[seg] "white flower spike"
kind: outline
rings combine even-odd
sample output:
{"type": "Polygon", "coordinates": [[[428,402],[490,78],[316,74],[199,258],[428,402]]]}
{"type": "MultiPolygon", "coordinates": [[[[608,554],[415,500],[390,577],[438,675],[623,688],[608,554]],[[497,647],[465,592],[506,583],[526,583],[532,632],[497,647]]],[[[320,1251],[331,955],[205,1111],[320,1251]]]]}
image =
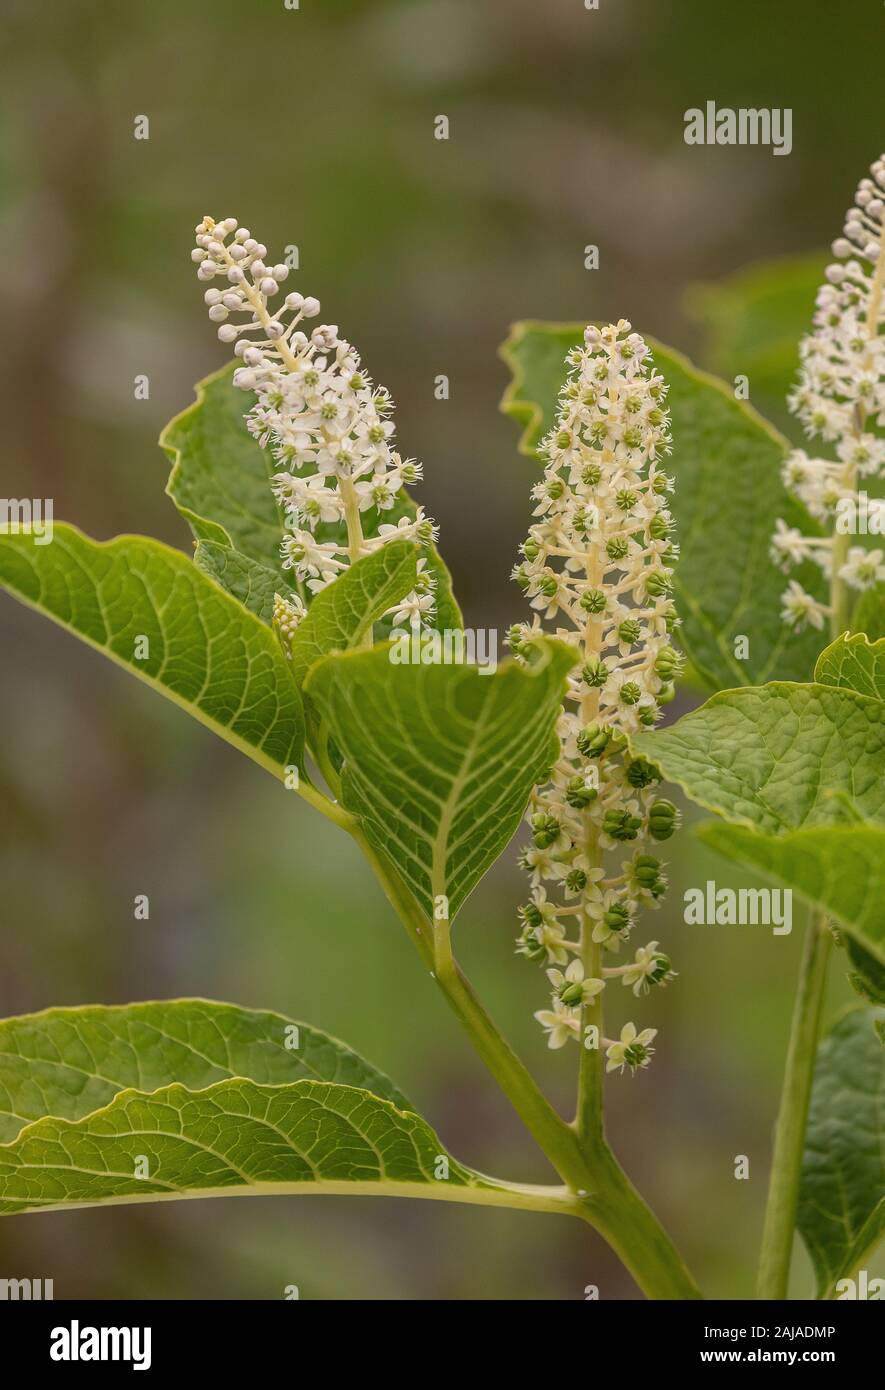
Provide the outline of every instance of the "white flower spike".
{"type": "MultiPolygon", "coordinates": [[[[401,489],[421,479],[420,465],[400,457],[393,447],[392,401],[385,389],[376,387],[361,367],[359,356],[334,325],[318,324],[308,333],[305,325],[320,314],[319,300],[291,291],[275,307],[271,307],[290,271],[285,264],[266,264],[267,249],[232,217],[218,222],[206,216],[196,228],[196,247],[192,254],[200,280],[222,282],[206,290],[204,298],[221,342],[230,343],[242,364],[234,374],[234,384],[258,398],[246,417],[249,430],[281,467],[272,480],[273,492],[286,513],[288,533],[282,543],[283,566],[306,591],[315,592],[332,582],[348,565],[394,539],[428,544],[436,530],[419,507],[415,516],[401,516],[391,523],[390,512],[399,504],[401,489]],[[339,532],[330,538],[326,529],[331,526],[339,532]],[[369,525],[363,528],[363,517],[369,512],[369,525]]],[[[395,623],[428,623],[433,613],[433,578],[421,564],[418,589],[391,612],[395,623]]]]}
{"type": "Polygon", "coordinates": [[[673,977],[669,961],[653,942],[638,951],[632,966],[602,967],[602,951],[618,952],[642,906],[657,907],[667,885],[661,862],[647,851],[645,841],[669,839],[679,819],[674,804],[655,795],[656,773],[646,761],[626,755],[626,734],[655,724],[661,705],[670,699],[681,662],[669,639],[678,619],[670,595],[676,550],[666,498],[672,484],[660,463],[670,450],[666,384],[651,364],[648,346],[623,320],[615,326],[586,329],[584,345],[568,355],[571,372],[561,392],[556,425],[540,447],[545,477],[534,489],[535,518],[514,575],[539,616],[510,630],[510,642],[516,654],[530,661],[532,640],[549,618],[554,636],[578,648],[581,660],[569,681],[566,706],[560,721],[561,754],[546,785],[536,788],[527,813],[533,844],[520,858],[533,883],[529,901],[519,910],[523,928],[517,951],[531,960],[569,967],[546,971],[553,990],[553,1008],[535,1014],[555,1048],[578,1040],[609,976],[620,975],[638,994],[673,977]],[[626,862],[606,868],[606,853],[629,845],[635,852],[626,862]]]}
{"type": "MultiPolygon", "coordinates": [[[[794,578],[782,598],[782,619],[795,629],[808,625],[821,629],[834,612],[841,622],[846,614],[846,591],[866,589],[885,579],[882,552],[848,546],[847,537],[868,481],[885,477],[885,440],[879,431],[885,423],[885,277],[885,155],[872,164],[871,177],[862,179],[842,234],[832,245],[837,261],[826,269],[827,282],[819,291],[813,329],[801,342],[799,382],[788,403],[809,436],[830,445],[835,458],[810,458],[804,450],[793,450],[784,466],[784,483],[823,528],[825,536],[805,536],[779,519],[772,543],[772,559],[787,572],[806,559],[814,562],[833,585],[833,606],[819,602],[794,578]]],[[[869,504],[870,511],[879,513],[881,505],[875,498],[869,504]]]]}

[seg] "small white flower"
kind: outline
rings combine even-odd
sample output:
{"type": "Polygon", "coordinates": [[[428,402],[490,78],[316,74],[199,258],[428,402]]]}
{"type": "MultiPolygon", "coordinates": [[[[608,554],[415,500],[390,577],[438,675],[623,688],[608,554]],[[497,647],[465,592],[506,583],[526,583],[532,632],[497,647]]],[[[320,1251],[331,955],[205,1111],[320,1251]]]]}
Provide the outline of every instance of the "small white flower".
{"type": "Polygon", "coordinates": [[[392,616],[392,624],[395,628],[406,624],[414,628],[421,628],[434,610],[434,599],[432,593],[412,591],[402,599],[399,604],[386,611],[392,616]]]}
{"type": "Polygon", "coordinates": [[[556,999],[551,1009],[535,1011],[534,1017],[548,1034],[548,1048],[558,1049],[564,1046],[570,1038],[579,1041],[581,1034],[580,1011],[566,1006],[556,999]]]}
{"type": "Polygon", "coordinates": [[[623,1072],[625,1065],[633,1072],[640,1068],[647,1067],[654,1052],[651,1044],[656,1036],[658,1030],[646,1029],[639,1033],[631,1021],[622,1026],[619,1041],[609,1042],[606,1047],[607,1072],[618,1070],[623,1072]]]}
{"type": "Polygon", "coordinates": [[[824,627],[825,619],[829,612],[827,607],[804,590],[797,581],[792,580],[782,595],[782,618],[797,631],[807,623],[820,630],[824,627]]]}
{"type": "Polygon", "coordinates": [[[565,932],[561,923],[555,917],[543,919],[540,925],[526,929],[531,939],[528,947],[525,939],[521,937],[517,948],[518,953],[536,958],[535,948],[541,948],[546,954],[546,962],[561,965],[568,964],[569,953],[566,947],[565,932]]]}
{"type": "Polygon", "coordinates": [[[284,537],[281,547],[283,568],[294,570],[299,579],[315,579],[320,578],[327,582],[334,578],[336,573],[345,567],[345,561],[340,557],[339,548],[334,542],[318,543],[310,532],[296,531],[291,535],[284,537]]]}
{"type": "Polygon", "coordinates": [[[776,521],[776,530],[771,540],[772,558],[777,565],[785,570],[794,565],[800,564],[804,559],[807,553],[807,544],[806,539],[797,527],[790,527],[779,517],[776,521]]]}
{"type": "Polygon", "coordinates": [[[860,547],[851,547],[848,552],[847,561],[839,568],[839,575],[846,583],[860,590],[867,589],[885,580],[885,563],[883,563],[883,551],[879,549],[868,551],[860,547]]]}
{"type": "Polygon", "coordinates": [[[556,860],[550,846],[542,848],[531,845],[520,855],[520,866],[532,875],[530,879],[533,887],[539,886],[543,881],[560,877],[558,870],[563,867],[556,860]]]}
{"type": "Polygon", "coordinates": [[[658,949],[658,942],[652,941],[647,946],[638,948],[635,953],[634,962],[623,971],[622,982],[625,987],[632,987],[634,994],[638,997],[648,991],[650,983],[656,982],[660,985],[673,978],[673,972],[670,968],[669,961],[658,949]]]}
{"type": "Polygon", "coordinates": [[[553,987],[555,997],[561,1002],[571,1007],[587,1005],[604,989],[604,981],[596,978],[585,978],[583,962],[576,958],[568,966],[565,972],[555,968],[546,970],[547,977],[553,987]]]}

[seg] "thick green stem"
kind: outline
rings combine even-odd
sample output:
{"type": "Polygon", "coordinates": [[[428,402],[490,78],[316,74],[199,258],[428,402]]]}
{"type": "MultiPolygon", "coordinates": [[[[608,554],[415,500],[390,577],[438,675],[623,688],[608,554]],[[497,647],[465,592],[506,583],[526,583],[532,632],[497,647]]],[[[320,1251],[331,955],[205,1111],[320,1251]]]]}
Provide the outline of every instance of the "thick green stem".
{"type": "Polygon", "coordinates": [[[649,1299],[662,1300],[697,1301],[702,1295],[669,1236],[623,1172],[607,1146],[603,1146],[594,1163],[596,1190],[593,1196],[584,1202],[583,1218],[602,1235],[649,1299]]]}
{"type": "Polygon", "coordinates": [[[552,1107],[529,1072],[494,1025],[448,950],[435,955],[432,929],[406,887],[382,861],[358,829],[351,832],[363,850],[390,901],[480,1057],[540,1147],[576,1199],[571,1211],[599,1231],[624,1263],[649,1299],[698,1299],[700,1293],[664,1229],[628,1181],[601,1137],[595,1142],[584,1142],[576,1127],[566,1122],[552,1107]]]}
{"type": "Polygon", "coordinates": [[[827,965],[832,938],[824,917],[809,922],[793,1015],[775,1138],[756,1295],[761,1299],[785,1299],[787,1293],[809,1102],[817,1048],[820,1018],[826,982],[827,965]]]}
{"type": "Polygon", "coordinates": [[[456,963],[438,972],[437,979],[449,1005],[460,1021],[478,1054],[540,1147],[563,1179],[574,1191],[591,1190],[593,1178],[575,1132],[552,1107],[526,1068],[497,1030],[456,963]]]}

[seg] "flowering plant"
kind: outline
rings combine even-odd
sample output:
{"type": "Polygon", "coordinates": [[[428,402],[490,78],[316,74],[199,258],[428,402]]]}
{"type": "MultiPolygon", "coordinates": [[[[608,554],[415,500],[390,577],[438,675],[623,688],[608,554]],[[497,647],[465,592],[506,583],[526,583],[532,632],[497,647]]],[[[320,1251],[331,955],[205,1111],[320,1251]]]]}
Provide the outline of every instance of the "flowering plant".
{"type": "Polygon", "coordinates": [[[676,978],[667,944],[637,936],[646,913],[661,908],[667,889],[666,845],[680,825],[679,796],[718,815],[695,832],[722,855],[793,890],[811,909],[775,1143],[759,1280],[760,1297],[785,1298],[795,1226],[812,1252],[820,1296],[836,1296],[881,1235],[885,1198],[878,1130],[885,933],[880,904],[885,858],[885,566],[876,544],[851,540],[843,518],[885,466],[884,162],[862,183],[819,303],[791,408],[837,459],[812,459],[795,450],[732,389],[621,322],[609,326],[518,324],[502,352],[514,375],[503,408],[526,426],[521,446],[543,469],[531,492],[533,515],[514,575],[531,611],[507,633],[512,657],[491,673],[466,660],[403,661],[396,633],[446,634],[463,628],[434,525],[409,495],[422,470],[394,449],[392,403],[312,297],[282,289],[289,272],[234,218],[199,222],[193,256],[211,320],[236,361],[199,385],[196,402],[166,428],[161,441],[173,465],[167,491],[194,533],[194,559],[142,536],[100,543],[58,524],[49,546],[18,525],[0,534],[0,584],[186,709],[355,841],[461,1027],[552,1166],[545,1187],[489,1177],[457,1161],[386,1075],[316,1028],[275,1015],[197,999],[50,1011],[0,1022],[0,1213],[229,1194],[352,1192],[564,1213],[600,1231],[649,1298],[696,1299],[701,1293],[669,1236],[615,1159],[604,1128],[604,1091],[655,1065],[658,991],[676,978]],[[504,1039],[457,964],[451,926],[470,893],[526,820],[519,860],[529,878],[516,947],[552,997],[535,1015],[551,1049],[579,1048],[575,1116],[563,1118],[504,1039]],[[862,1001],[818,1043],[823,991],[833,946],[843,951],[862,1001]],[[680,679],[714,693],[704,705],[660,726],[680,679]],[[782,600],[783,565],[798,570],[782,600]]]}

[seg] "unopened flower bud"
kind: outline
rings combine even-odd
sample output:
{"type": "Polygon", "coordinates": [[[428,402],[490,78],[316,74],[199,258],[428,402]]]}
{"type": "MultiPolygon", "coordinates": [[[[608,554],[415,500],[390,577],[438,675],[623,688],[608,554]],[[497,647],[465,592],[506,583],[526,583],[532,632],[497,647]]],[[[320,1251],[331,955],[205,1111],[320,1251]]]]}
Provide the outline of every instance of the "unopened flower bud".
{"type": "Polygon", "coordinates": [[[621,841],[630,841],[636,839],[642,826],[641,819],[631,814],[625,809],[613,809],[606,811],[603,823],[603,831],[613,839],[621,841]]]}
{"type": "Polygon", "coordinates": [[[555,843],[560,833],[560,823],[555,817],[544,813],[539,813],[532,816],[531,823],[533,841],[538,848],[546,848],[555,843]]]}
{"type": "Polygon", "coordinates": [[[597,799],[599,793],[597,788],[578,775],[570,779],[566,791],[566,800],[570,806],[579,810],[584,809],[597,799]]]}
{"type": "Polygon", "coordinates": [[[579,752],[585,757],[592,758],[600,756],[605,750],[610,740],[609,731],[598,723],[589,723],[578,733],[576,741],[579,752]]]}
{"type": "Polygon", "coordinates": [[[651,804],[648,815],[648,823],[649,831],[654,839],[662,841],[671,837],[678,825],[679,815],[677,808],[670,800],[658,799],[651,804]]]}
{"type": "Polygon", "coordinates": [[[637,789],[642,789],[651,785],[660,780],[658,772],[646,759],[639,757],[629,761],[626,770],[627,779],[630,785],[637,789]]]}

